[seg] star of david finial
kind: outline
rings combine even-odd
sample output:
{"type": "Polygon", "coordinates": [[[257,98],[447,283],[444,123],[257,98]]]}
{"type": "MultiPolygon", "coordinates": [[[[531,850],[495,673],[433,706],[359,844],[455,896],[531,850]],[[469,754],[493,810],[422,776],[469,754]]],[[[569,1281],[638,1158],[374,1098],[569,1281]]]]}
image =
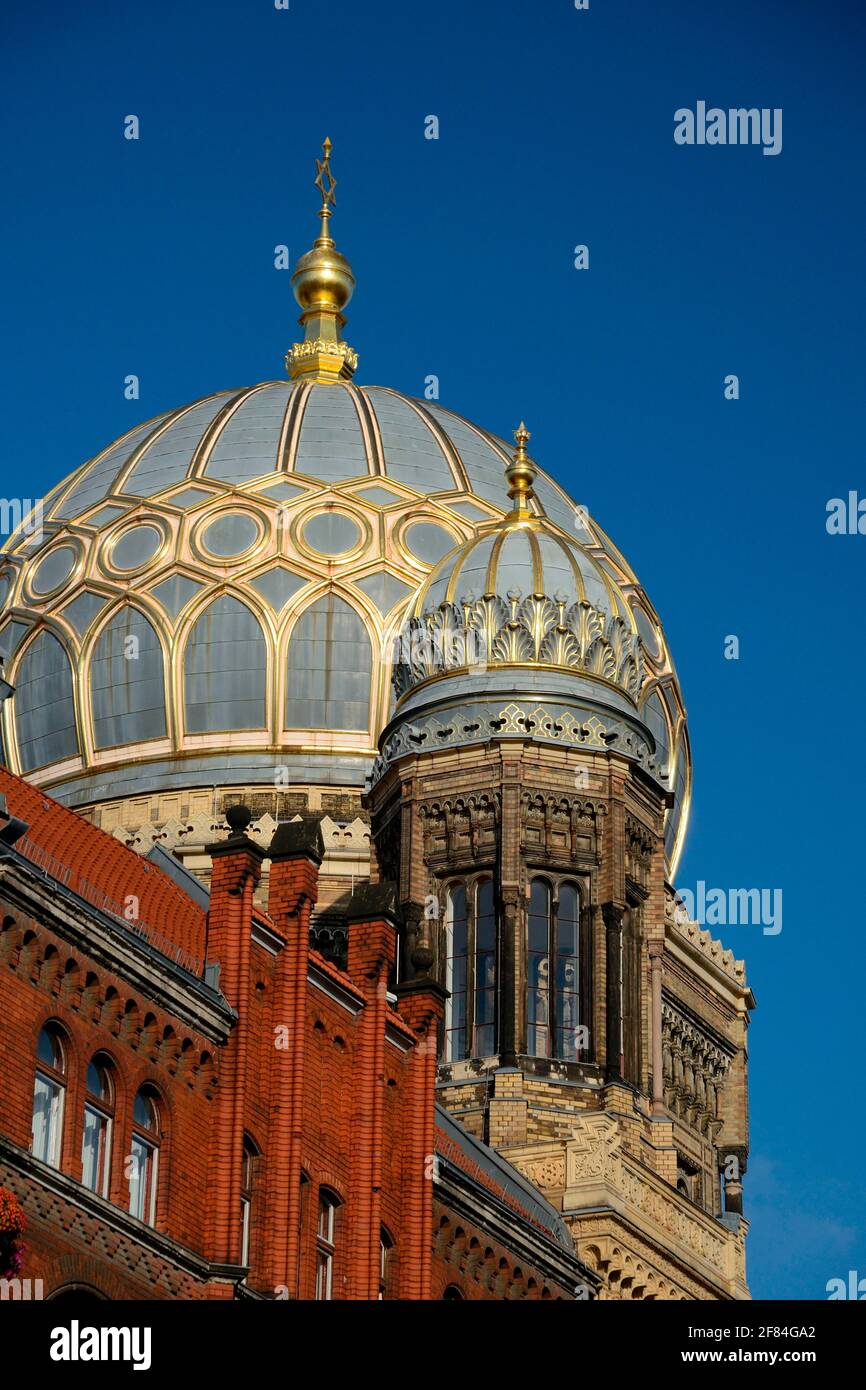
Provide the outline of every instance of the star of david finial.
{"type": "Polygon", "coordinates": [[[332,147],[330,139],[326,137],[322,147],[324,158],[316,160],[317,170],[317,176],[314,183],[322,193],[323,201],[323,213],[336,205],[335,195],[336,181],[333,176],[330,167],[330,155],[332,147]]]}

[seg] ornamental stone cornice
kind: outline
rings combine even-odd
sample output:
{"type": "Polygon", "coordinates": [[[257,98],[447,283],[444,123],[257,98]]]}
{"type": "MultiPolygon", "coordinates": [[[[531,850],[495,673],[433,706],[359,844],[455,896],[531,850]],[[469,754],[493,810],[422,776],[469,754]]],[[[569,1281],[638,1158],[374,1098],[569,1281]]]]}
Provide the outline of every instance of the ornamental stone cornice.
{"type": "Polygon", "coordinates": [[[398,697],[431,678],[447,672],[465,670],[483,680],[487,666],[534,664],[576,670],[620,686],[636,704],[646,675],[640,640],[621,617],[608,615],[584,599],[567,607],[565,601],[539,593],[523,598],[511,592],[506,598],[494,593],[459,604],[445,602],[406,621],[399,638],[400,659],[394,663],[393,684],[398,697]]]}
{"type": "Polygon", "coordinates": [[[508,1157],[533,1181],[542,1184],[544,1175],[552,1178],[562,1193],[562,1212],[567,1221],[576,1223],[575,1236],[582,1230],[584,1215],[592,1219],[610,1212],[610,1219],[658,1249],[676,1271],[689,1272],[717,1294],[733,1298],[748,1298],[745,1276],[744,1222],[738,1233],[730,1230],[687,1200],[673,1187],[634,1159],[624,1148],[621,1131],[613,1116],[600,1112],[574,1118],[571,1138],[563,1143],[519,1152],[508,1150],[508,1157]]]}

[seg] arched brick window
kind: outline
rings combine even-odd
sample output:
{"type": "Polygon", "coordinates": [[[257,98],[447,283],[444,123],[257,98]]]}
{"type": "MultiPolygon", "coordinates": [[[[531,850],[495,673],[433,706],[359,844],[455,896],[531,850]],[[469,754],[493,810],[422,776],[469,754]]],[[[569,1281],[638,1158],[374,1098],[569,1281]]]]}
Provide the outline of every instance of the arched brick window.
{"type": "Polygon", "coordinates": [[[240,1263],[248,1268],[250,1264],[256,1159],[259,1155],[259,1151],[253,1140],[246,1134],[243,1141],[243,1149],[241,1179],[241,1202],[240,1221],[241,1233],[240,1250],[241,1254],[240,1263]]]}
{"type": "Polygon", "coordinates": [[[335,1265],[340,1227],[340,1202],[338,1197],[328,1189],[320,1188],[319,1197],[316,1239],[316,1270],[315,1299],[322,1301],[332,1300],[333,1296],[335,1265]]]}
{"type": "Polygon", "coordinates": [[[379,1285],[378,1299],[383,1300],[394,1296],[393,1277],[395,1262],[394,1242],[388,1230],[383,1226],[380,1231],[379,1285]]]}
{"type": "Polygon", "coordinates": [[[109,1189],[113,1124],[115,1109],[115,1088],[109,1058],[97,1053],[88,1066],[86,1077],[86,1093],[82,1142],[82,1180],[85,1186],[104,1197],[108,1196],[109,1189]]]}
{"type": "Polygon", "coordinates": [[[49,1022],[40,1031],[37,1046],[37,1063],[34,1085],[31,1149],[35,1157],[56,1168],[60,1167],[62,1144],[62,1134],[68,1065],[67,1054],[68,1042],[58,1025],[49,1022]]]}
{"type": "Polygon", "coordinates": [[[160,1102],[153,1087],[145,1085],[136,1094],[133,1109],[133,1127],[129,1168],[129,1209],[131,1214],[150,1225],[154,1225],[156,1218],[156,1203],[159,1173],[160,1121],[160,1102]]]}

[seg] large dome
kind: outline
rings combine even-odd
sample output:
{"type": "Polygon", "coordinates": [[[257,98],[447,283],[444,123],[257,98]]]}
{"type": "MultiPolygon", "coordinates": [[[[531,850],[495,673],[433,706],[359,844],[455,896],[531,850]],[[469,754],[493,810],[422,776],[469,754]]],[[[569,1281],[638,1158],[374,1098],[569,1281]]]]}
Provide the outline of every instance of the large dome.
{"type": "MultiPolygon", "coordinates": [[[[418,588],[452,550],[481,559],[486,553],[485,529],[507,515],[510,448],[499,438],[437,404],[349,381],[357,358],[338,331],[350,286],[334,251],[323,206],[321,235],[295,279],[306,337],[286,358],[293,379],[222,391],[138,425],[74,472],[45,498],[42,524],[32,515],[7,541],[0,556],[0,648],[14,696],[3,704],[3,745],[10,767],[76,808],[193,788],[308,787],[360,790],[374,764],[379,736],[393,715],[392,641],[418,588]]],[[[652,757],[676,798],[669,819],[669,855],[676,861],[691,776],[683,706],[661,625],[637,578],[601,529],[545,472],[538,472],[532,509],[546,520],[542,563],[553,586],[617,619],[640,649],[640,677],[630,668],[624,697],[648,734],[652,757]]],[[[503,585],[519,556],[504,548],[497,557],[503,585]]]]}

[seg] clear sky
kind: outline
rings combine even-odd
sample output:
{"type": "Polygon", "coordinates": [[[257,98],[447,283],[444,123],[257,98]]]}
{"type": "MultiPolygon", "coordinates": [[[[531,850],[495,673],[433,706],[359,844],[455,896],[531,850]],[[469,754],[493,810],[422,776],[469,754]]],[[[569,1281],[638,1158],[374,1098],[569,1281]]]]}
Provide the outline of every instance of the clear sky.
{"type": "Polygon", "coordinates": [[[581,13],[570,0],[439,0],[434,4],[246,0],[44,3],[5,7],[7,70],[3,86],[4,296],[9,332],[4,373],[4,472],[37,495],[138,421],[217,389],[281,377],[297,314],[286,273],[274,268],[274,246],[305,251],[314,232],[313,160],[326,133],[333,140],[338,206],[332,229],[359,279],[346,336],[362,357],[356,378],[421,396],[428,373],[439,376],[442,403],[505,436],[525,416],[534,454],[602,523],[635,567],[664,619],[689,708],[697,780],[681,884],[783,890],[783,931],[730,926],[719,934],[747,966],[758,1003],[751,1034],[751,1163],[746,1179],[750,1281],[757,1298],[824,1298],[827,1279],[866,1272],[862,1176],[864,927],[852,885],[863,864],[864,536],[826,534],[827,500],[866,488],[863,458],[864,186],[866,14],[857,0],[594,1],[581,13]],[[676,145],[674,111],[697,105],[783,109],[783,149],[774,157],[753,146],[676,145]],[[123,400],[127,373],[141,377],[141,400],[123,400]],[[126,115],[140,117],[140,140],[122,138],[126,115]],[[724,399],[724,377],[739,376],[740,399],[724,399]],[[575,245],[589,246],[589,270],[574,269],[575,245]],[[424,139],[426,116],[439,117],[439,140],[424,139]],[[739,660],[724,659],[726,636],[739,637],[739,660]]]}

